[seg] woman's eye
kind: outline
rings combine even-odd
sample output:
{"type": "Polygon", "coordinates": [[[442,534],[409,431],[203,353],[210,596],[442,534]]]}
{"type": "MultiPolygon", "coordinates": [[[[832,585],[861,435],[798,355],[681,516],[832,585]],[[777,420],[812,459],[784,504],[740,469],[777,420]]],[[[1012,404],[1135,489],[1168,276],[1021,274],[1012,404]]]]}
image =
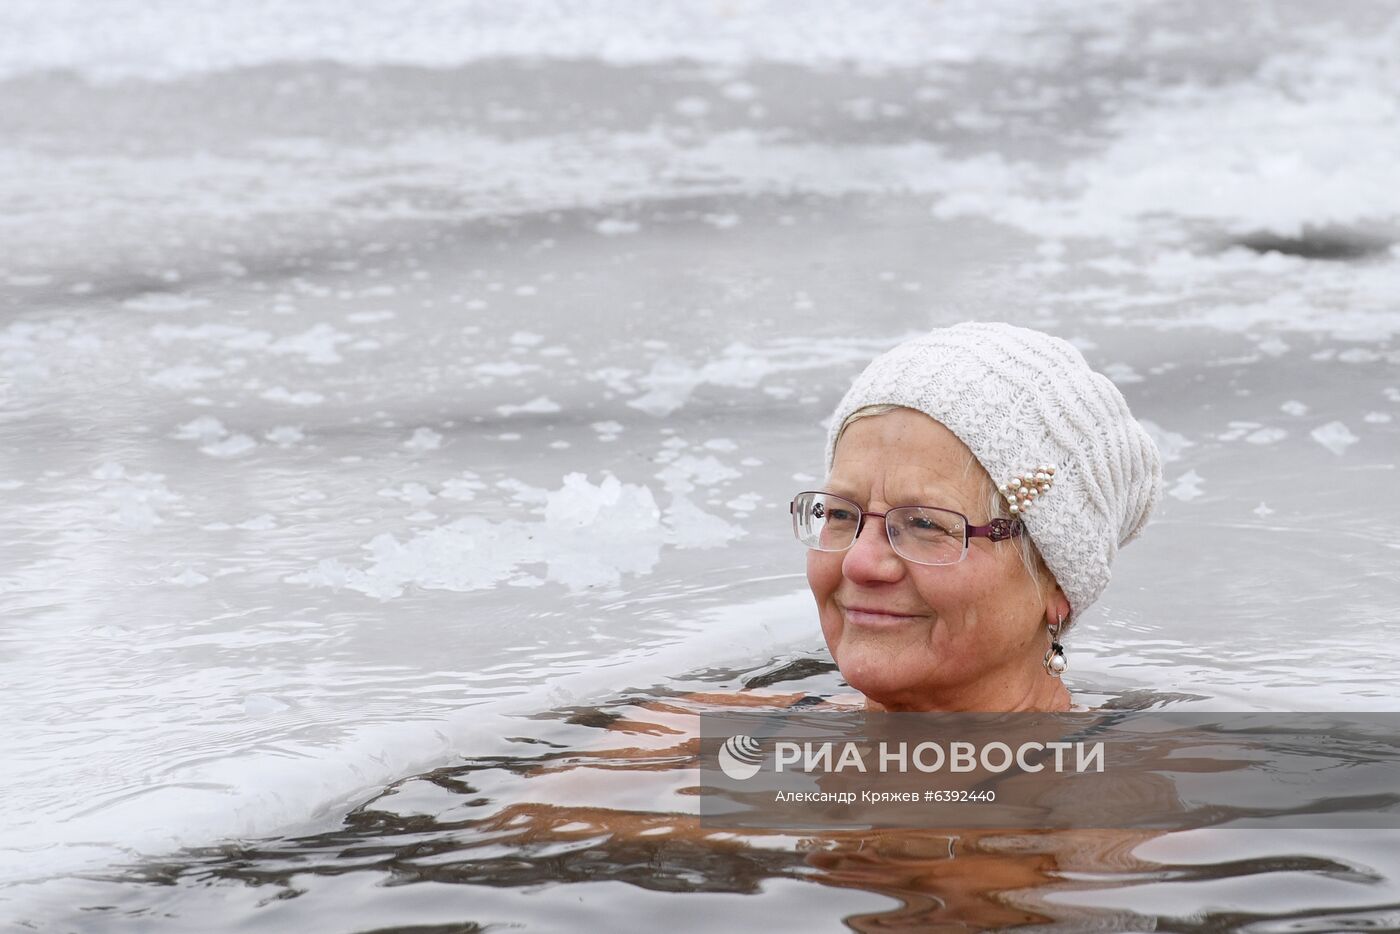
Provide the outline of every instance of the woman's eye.
{"type": "Polygon", "coordinates": [[[957,534],[937,520],[927,517],[913,516],[906,523],[910,530],[927,535],[946,535],[953,536],[957,534]]]}
{"type": "Polygon", "coordinates": [[[854,521],[855,515],[852,511],[838,508],[835,508],[829,511],[829,518],[834,521],[854,521]]]}

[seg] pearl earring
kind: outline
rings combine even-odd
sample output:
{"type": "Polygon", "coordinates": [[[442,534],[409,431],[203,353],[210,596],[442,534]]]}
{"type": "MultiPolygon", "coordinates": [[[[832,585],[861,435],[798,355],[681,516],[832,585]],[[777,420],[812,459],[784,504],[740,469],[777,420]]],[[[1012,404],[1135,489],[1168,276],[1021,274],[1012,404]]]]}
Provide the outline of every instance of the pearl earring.
{"type": "Polygon", "coordinates": [[[1067,662],[1064,647],[1059,641],[1059,636],[1064,624],[1064,618],[1057,613],[1057,624],[1048,627],[1051,638],[1051,644],[1044,657],[1043,663],[1048,675],[1056,677],[1060,677],[1067,667],[1067,662]]]}

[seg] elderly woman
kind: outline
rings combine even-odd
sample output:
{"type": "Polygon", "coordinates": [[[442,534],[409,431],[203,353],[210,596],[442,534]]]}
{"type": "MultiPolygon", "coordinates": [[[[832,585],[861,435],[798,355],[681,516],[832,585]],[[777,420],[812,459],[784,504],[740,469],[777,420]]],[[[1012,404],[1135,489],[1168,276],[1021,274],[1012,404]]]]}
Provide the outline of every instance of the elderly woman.
{"type": "Polygon", "coordinates": [[[808,551],[807,575],[828,647],[846,681],[864,695],[869,709],[968,711],[1066,710],[1072,701],[1059,676],[1065,670],[1064,629],[1103,593],[1117,550],[1140,533],[1162,492],[1159,452],[1112,382],[1092,369],[1074,346],[1041,332],[1000,323],[963,323],[908,341],[873,361],[845,395],[832,417],[827,446],[828,476],[820,491],[801,492],[791,504],[795,532],[808,551]]]}

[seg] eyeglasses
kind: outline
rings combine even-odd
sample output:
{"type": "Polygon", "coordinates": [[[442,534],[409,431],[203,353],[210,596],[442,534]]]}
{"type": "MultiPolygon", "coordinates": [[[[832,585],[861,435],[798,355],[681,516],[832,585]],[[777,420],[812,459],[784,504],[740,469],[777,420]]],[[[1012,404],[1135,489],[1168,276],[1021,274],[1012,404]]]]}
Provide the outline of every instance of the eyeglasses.
{"type": "Polygon", "coordinates": [[[851,500],[830,493],[809,491],[799,493],[790,505],[795,535],[800,542],[810,549],[827,552],[845,551],[854,545],[868,517],[882,517],[892,549],[903,559],[922,565],[948,565],[958,563],[967,555],[968,539],[981,536],[998,542],[1020,535],[1023,527],[1019,519],[994,518],[985,526],[972,526],[965,515],[952,510],[922,506],[902,506],[880,513],[865,511],[851,500]]]}

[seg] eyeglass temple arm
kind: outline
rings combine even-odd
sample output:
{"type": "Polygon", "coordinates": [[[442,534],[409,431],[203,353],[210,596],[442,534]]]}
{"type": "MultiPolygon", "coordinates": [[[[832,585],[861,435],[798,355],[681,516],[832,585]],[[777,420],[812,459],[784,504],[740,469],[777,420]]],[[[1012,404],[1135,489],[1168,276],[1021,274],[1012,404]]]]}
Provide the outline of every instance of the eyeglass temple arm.
{"type": "Polygon", "coordinates": [[[1002,541],[1022,534],[1024,526],[1019,519],[1013,519],[995,518],[988,525],[980,526],[967,526],[966,533],[969,538],[978,537],[985,537],[992,541],[1002,541]]]}

